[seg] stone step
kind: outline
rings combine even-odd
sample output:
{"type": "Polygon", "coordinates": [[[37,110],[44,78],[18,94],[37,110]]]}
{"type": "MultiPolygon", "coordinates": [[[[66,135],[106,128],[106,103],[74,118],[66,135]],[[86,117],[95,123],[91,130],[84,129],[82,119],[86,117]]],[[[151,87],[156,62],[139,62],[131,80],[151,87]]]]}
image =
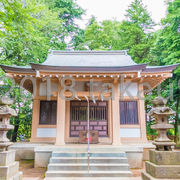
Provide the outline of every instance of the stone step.
{"type": "MultiPolygon", "coordinates": [[[[115,163],[113,164],[117,163],[121,164],[122,163],[128,163],[128,159],[125,157],[91,157],[89,160],[90,163],[95,163],[93,164],[100,163],[115,163]]],[[[50,159],[50,163],[69,163],[67,164],[72,163],[88,163],[88,158],[86,157],[53,157],[50,159]]]]}
{"type": "MultiPolygon", "coordinates": [[[[52,157],[88,157],[88,153],[75,153],[71,152],[67,153],[57,152],[53,152],[52,155],[52,157]]],[[[100,153],[90,153],[89,156],[92,157],[126,157],[126,156],[125,152],[117,153],[107,153],[101,152],[103,153],[98,152],[100,153]]]]}
{"type": "Polygon", "coordinates": [[[47,171],[46,174],[46,178],[61,177],[131,177],[132,175],[133,174],[129,171],[89,171],[89,174],[88,171],[47,171]]]}
{"type": "MultiPolygon", "coordinates": [[[[43,180],[142,180],[141,177],[137,176],[139,177],[95,177],[97,178],[91,177],[56,177],[46,178],[43,180]]],[[[162,180],[166,180],[168,179],[164,179],[162,180]]]]}
{"type": "MultiPolygon", "coordinates": [[[[88,149],[86,144],[85,146],[73,147],[75,146],[68,147],[64,148],[66,147],[60,147],[62,148],[56,147],[58,148],[54,147],[51,150],[51,151],[63,153],[64,151],[64,153],[68,152],[73,153],[87,153],[88,149]]],[[[102,146],[98,148],[99,147],[94,147],[91,145],[90,149],[90,153],[96,153],[100,152],[101,154],[101,152],[108,153],[110,152],[115,153],[119,153],[124,152],[123,146],[117,147],[115,146],[111,147],[107,146],[109,147],[105,147],[103,148],[102,146]]],[[[38,149],[44,150],[44,148],[40,148],[38,149]]],[[[129,146],[128,148],[130,148],[129,146]]],[[[137,150],[139,150],[138,148],[137,150]]]]}
{"type": "MultiPolygon", "coordinates": [[[[88,164],[80,164],[76,163],[72,164],[54,164],[50,163],[48,166],[48,171],[87,171],[88,169],[88,164]]],[[[127,164],[107,164],[103,163],[105,164],[89,164],[89,167],[91,171],[129,171],[129,165],[127,164]]]]}

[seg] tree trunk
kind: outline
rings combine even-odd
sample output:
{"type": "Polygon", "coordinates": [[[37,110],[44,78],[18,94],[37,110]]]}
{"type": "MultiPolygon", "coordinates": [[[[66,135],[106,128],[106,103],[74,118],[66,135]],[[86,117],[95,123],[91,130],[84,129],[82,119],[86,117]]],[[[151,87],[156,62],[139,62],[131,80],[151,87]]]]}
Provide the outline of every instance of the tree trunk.
{"type": "Polygon", "coordinates": [[[19,127],[19,123],[18,125],[15,125],[14,130],[12,137],[12,142],[17,142],[17,135],[19,127]]]}

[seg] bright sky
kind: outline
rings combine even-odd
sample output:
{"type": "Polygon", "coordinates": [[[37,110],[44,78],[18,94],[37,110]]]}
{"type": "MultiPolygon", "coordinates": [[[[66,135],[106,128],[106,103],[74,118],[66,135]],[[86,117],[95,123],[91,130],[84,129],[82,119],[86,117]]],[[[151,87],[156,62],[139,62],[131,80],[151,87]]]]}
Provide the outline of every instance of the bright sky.
{"type": "MultiPolygon", "coordinates": [[[[115,19],[119,21],[120,21],[126,18],[124,16],[128,7],[133,0],[77,0],[77,2],[82,8],[86,10],[86,15],[83,17],[84,23],[81,22],[79,23],[81,27],[84,27],[91,15],[94,15],[97,19],[99,21],[110,19],[115,19]]],[[[159,23],[161,19],[165,17],[166,11],[166,6],[164,2],[166,0],[143,0],[144,5],[146,5],[148,10],[151,15],[152,19],[157,23],[159,23]]]]}

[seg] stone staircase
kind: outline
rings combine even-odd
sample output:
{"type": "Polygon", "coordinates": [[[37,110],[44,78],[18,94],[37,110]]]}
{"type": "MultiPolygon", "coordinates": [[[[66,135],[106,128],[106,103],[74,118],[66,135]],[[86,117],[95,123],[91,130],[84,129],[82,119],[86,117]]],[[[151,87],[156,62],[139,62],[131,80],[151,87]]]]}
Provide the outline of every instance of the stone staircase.
{"type": "Polygon", "coordinates": [[[46,176],[45,180],[62,179],[82,177],[97,177],[107,177],[111,178],[112,177],[129,177],[132,175],[130,171],[127,157],[125,152],[106,152],[103,150],[100,152],[94,151],[96,152],[90,152],[89,165],[89,172],[88,169],[88,153],[86,152],[69,152],[53,151],[51,156],[46,174],[46,176]]]}

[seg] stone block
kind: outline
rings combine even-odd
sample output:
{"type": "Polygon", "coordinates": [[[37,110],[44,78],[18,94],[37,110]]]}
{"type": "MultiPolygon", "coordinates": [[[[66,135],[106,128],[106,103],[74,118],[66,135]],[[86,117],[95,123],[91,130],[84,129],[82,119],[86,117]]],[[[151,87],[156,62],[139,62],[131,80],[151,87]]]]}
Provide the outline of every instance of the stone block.
{"type": "Polygon", "coordinates": [[[51,156],[51,151],[46,151],[48,152],[44,151],[36,151],[35,154],[35,165],[34,163],[35,168],[40,167],[47,167],[49,162],[49,160],[51,156]]]}
{"type": "Polygon", "coordinates": [[[11,150],[13,151],[8,151],[0,152],[0,166],[8,166],[8,165],[13,163],[15,160],[15,151],[11,150]]]}
{"type": "Polygon", "coordinates": [[[13,180],[22,180],[22,172],[18,172],[13,178],[13,180]]]}
{"type": "Polygon", "coordinates": [[[29,147],[27,146],[26,148],[26,144],[21,143],[23,144],[22,145],[18,147],[19,146],[11,146],[10,145],[9,150],[14,150],[16,151],[15,155],[15,159],[16,161],[23,160],[27,160],[31,159],[30,160],[34,159],[34,147],[29,147]]]}
{"type": "MultiPolygon", "coordinates": [[[[148,174],[144,171],[142,173],[142,179],[145,180],[162,180],[162,179],[152,177],[152,176],[148,174]]],[[[168,180],[170,179],[164,179],[163,177],[163,180],[168,180]]],[[[172,180],[173,180],[173,179],[172,178],[172,180]]]]}
{"type": "Polygon", "coordinates": [[[157,165],[147,161],[146,164],[146,172],[152,176],[156,178],[163,178],[176,179],[180,179],[180,165],[157,165]]]}
{"type": "Polygon", "coordinates": [[[128,157],[128,162],[130,166],[130,168],[142,168],[143,164],[143,160],[142,162],[143,158],[143,154],[142,151],[137,151],[139,150],[135,151],[126,151],[127,159],[128,157]]]}
{"type": "Polygon", "coordinates": [[[157,165],[180,165],[180,151],[162,151],[150,150],[149,152],[150,158],[150,162],[151,162],[157,165]]]}
{"type": "Polygon", "coordinates": [[[6,180],[7,178],[7,180],[12,177],[16,175],[18,173],[19,169],[19,163],[17,162],[12,163],[11,165],[7,166],[0,166],[0,179],[2,179],[6,180]]]}

